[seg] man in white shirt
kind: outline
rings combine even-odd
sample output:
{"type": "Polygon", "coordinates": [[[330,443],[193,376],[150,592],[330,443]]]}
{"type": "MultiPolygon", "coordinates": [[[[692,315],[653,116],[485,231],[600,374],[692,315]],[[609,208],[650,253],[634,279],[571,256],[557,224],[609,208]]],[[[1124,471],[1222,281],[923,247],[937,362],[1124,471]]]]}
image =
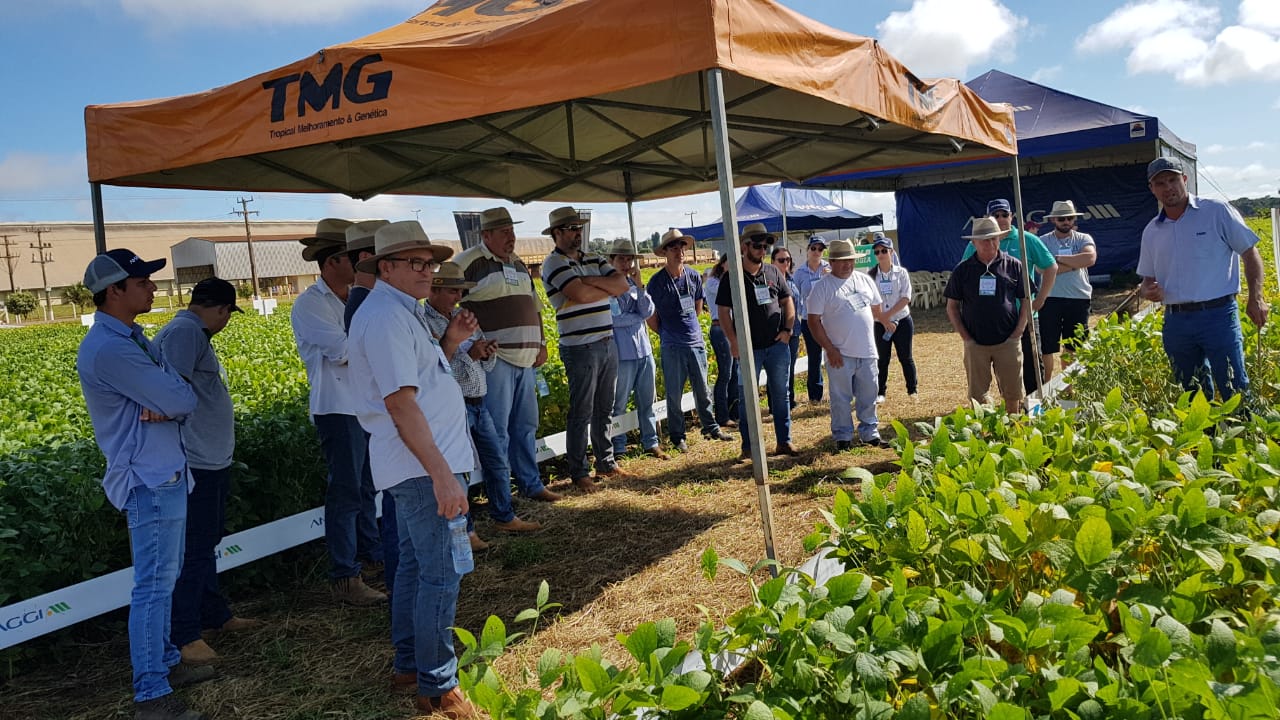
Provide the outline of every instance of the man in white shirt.
{"type": "Polygon", "coordinates": [[[375,255],[358,263],[361,271],[375,271],[379,280],[351,321],[350,358],[355,404],[362,425],[370,434],[370,457],[375,487],[395,496],[398,528],[402,539],[392,610],[392,639],[395,649],[393,685],[417,688],[416,707],[425,714],[439,713],[451,718],[477,718],[476,710],[457,688],[457,665],[452,636],[460,579],[451,550],[449,522],[467,513],[467,475],[475,469],[462,391],[452,374],[449,358],[479,326],[473,314],[463,309],[453,316],[439,341],[431,333],[419,302],[430,294],[434,269],[453,253],[449,248],[433,245],[417,221],[391,223],[375,231],[375,255]]]}
{"type": "Polygon", "coordinates": [[[364,435],[355,415],[348,378],[347,337],[344,327],[345,302],[355,275],[346,251],[345,229],[352,223],[337,219],[322,219],[313,236],[302,239],[304,260],[317,262],[321,278],[299,296],[292,307],[291,320],[298,351],[305,365],[310,388],[309,407],[329,470],[325,504],[325,540],[330,559],[330,578],[336,599],[350,605],[367,606],[386,601],[386,595],[366,586],[361,577],[360,553],[369,558],[376,553],[377,539],[372,485],[365,487],[364,460],[367,450],[364,435]]]}
{"type": "Polygon", "coordinates": [[[859,438],[867,444],[883,447],[889,446],[879,435],[876,402],[878,383],[878,367],[874,328],[875,322],[883,322],[882,298],[875,283],[866,273],[854,272],[856,254],[852,241],[842,239],[831,242],[829,257],[832,272],[814,283],[807,299],[807,318],[811,332],[825,352],[830,392],[831,428],[837,451],[851,449],[854,429],[851,408],[856,403],[859,438]]]}

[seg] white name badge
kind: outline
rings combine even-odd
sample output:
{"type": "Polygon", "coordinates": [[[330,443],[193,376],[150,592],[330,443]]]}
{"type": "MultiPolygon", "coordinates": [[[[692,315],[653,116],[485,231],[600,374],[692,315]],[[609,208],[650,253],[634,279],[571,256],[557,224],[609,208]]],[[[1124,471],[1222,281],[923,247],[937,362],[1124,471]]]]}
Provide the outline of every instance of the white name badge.
{"type": "Polygon", "coordinates": [[[879,281],[879,289],[882,296],[887,295],[892,291],[892,280],[889,278],[884,278],[879,281]]]}
{"type": "Polygon", "coordinates": [[[982,296],[994,296],[996,293],[996,278],[992,276],[984,276],[980,278],[979,285],[979,294],[982,296]]]}
{"type": "Polygon", "coordinates": [[[692,315],[694,312],[695,306],[693,298],[688,296],[681,296],[680,299],[681,310],[683,315],[692,315]]]}
{"type": "Polygon", "coordinates": [[[859,312],[869,307],[869,303],[861,295],[855,294],[852,299],[852,307],[855,312],[859,312]]]}
{"type": "Polygon", "coordinates": [[[772,297],[770,292],[770,288],[766,285],[756,286],[754,287],[756,302],[761,305],[766,305],[772,303],[772,297]]]}
{"type": "Polygon", "coordinates": [[[505,282],[510,285],[519,285],[519,275],[520,275],[515,267],[511,265],[504,265],[503,272],[505,282]]]}

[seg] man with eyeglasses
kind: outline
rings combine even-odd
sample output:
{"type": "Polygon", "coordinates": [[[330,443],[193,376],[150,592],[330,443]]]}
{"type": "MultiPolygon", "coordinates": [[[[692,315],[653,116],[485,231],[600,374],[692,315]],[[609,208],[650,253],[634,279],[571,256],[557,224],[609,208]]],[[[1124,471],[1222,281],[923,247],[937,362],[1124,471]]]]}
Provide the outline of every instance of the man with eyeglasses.
{"type": "MultiPolygon", "coordinates": [[[[788,374],[790,359],[789,343],[794,331],[795,316],[793,300],[785,277],[778,267],[763,262],[777,238],[760,223],[751,223],[742,229],[740,239],[746,299],[746,314],[757,375],[750,378],[740,374],[740,390],[739,417],[742,446],[741,459],[749,459],[751,438],[747,422],[745,392],[756,392],[761,368],[767,373],[767,390],[777,442],[776,454],[794,456],[799,454],[791,442],[791,421],[788,387],[792,379],[788,374]]],[[[728,338],[731,355],[737,359],[738,351],[731,284],[722,281],[716,300],[721,328],[728,338]]]]}
{"type": "Polygon", "coordinates": [[[821,401],[823,397],[824,383],[822,371],[822,348],[810,331],[807,321],[807,310],[806,299],[814,284],[825,275],[831,272],[830,264],[821,257],[827,246],[821,236],[815,235],[810,238],[806,251],[805,262],[793,269],[793,281],[798,292],[793,300],[796,306],[800,332],[804,341],[807,359],[806,385],[809,403],[821,401]]]}
{"type": "Polygon", "coordinates": [[[596,475],[600,477],[629,477],[617,464],[610,435],[618,369],[618,354],[613,338],[611,300],[627,292],[629,287],[625,276],[614,269],[603,256],[582,252],[584,222],[574,207],[561,207],[550,212],[548,226],[542,233],[552,237],[556,246],[543,262],[541,274],[548,298],[556,312],[561,357],[568,381],[570,401],[566,426],[566,453],[570,478],[580,490],[592,494],[600,489],[592,477],[587,454],[588,429],[595,460],[596,475]]]}
{"type": "Polygon", "coordinates": [[[1059,269],[1056,281],[1049,292],[1040,311],[1039,324],[1041,347],[1045,379],[1052,378],[1057,370],[1057,358],[1063,344],[1074,345],[1075,340],[1087,334],[1092,290],[1087,269],[1095,264],[1097,259],[1096,245],[1091,235],[1076,230],[1077,219],[1083,215],[1075,211],[1073,200],[1054,201],[1050,214],[1044,217],[1053,224],[1054,230],[1039,237],[1055,256],[1059,269]]]}
{"type": "MultiPolygon", "coordinates": [[[[1025,270],[1031,273],[1032,297],[1032,322],[1053,288],[1058,272],[1058,267],[1054,256],[1036,235],[1012,227],[1012,212],[1009,200],[1000,198],[989,201],[986,214],[995,220],[999,227],[1005,234],[1001,237],[999,250],[1008,254],[1022,263],[1025,270]],[[1029,258],[1023,259],[1018,232],[1025,242],[1029,258]],[[1038,270],[1040,274],[1038,282],[1035,274],[1038,270]]],[[[1022,373],[1024,393],[1029,394],[1038,390],[1037,378],[1042,369],[1036,364],[1031,342],[1031,333],[1028,326],[1021,340],[1022,373]]],[[[974,244],[968,244],[962,257],[962,262],[974,255],[974,244]]]]}

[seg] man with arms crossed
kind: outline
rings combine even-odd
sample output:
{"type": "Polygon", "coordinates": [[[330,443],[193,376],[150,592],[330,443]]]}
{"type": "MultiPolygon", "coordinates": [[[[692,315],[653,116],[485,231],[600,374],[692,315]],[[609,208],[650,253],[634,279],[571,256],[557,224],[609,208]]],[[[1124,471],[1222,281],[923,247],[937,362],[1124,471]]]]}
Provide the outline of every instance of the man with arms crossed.
{"type": "Polygon", "coordinates": [[[1039,328],[1045,379],[1052,378],[1057,370],[1057,358],[1063,343],[1072,344],[1081,328],[1087,333],[1092,290],[1087,269],[1095,264],[1097,259],[1096,244],[1091,236],[1076,229],[1077,220],[1082,214],[1075,211],[1074,202],[1068,200],[1054,202],[1051,212],[1045,216],[1054,226],[1053,231],[1041,236],[1040,240],[1055,257],[1059,270],[1054,284],[1047,294],[1039,314],[1039,328]]]}

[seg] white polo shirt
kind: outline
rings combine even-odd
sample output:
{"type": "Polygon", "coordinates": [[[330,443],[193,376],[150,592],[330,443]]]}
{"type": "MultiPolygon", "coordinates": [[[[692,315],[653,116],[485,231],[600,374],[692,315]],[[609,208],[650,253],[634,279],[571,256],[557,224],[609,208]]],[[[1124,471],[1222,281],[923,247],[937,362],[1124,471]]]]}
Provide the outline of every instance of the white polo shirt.
{"type": "Polygon", "coordinates": [[[414,387],[416,401],[428,423],[435,443],[454,474],[474,471],[474,457],[466,419],[466,410],[461,389],[453,377],[449,363],[428,329],[420,307],[415,299],[379,279],[367,298],[356,312],[351,323],[349,347],[356,413],[362,426],[370,433],[369,456],[374,486],[381,491],[412,478],[427,476],[427,472],[401,438],[385,404],[385,398],[404,387],[414,387]]]}
{"type": "Polygon", "coordinates": [[[309,386],[309,407],[311,415],[340,414],[355,415],[348,378],[347,335],[344,329],[345,303],[334,294],[323,279],[319,279],[296,299],[291,312],[291,321],[298,352],[305,365],[309,386]]]}
{"type": "Polygon", "coordinates": [[[822,325],[831,342],[843,356],[854,358],[878,358],[875,342],[872,306],[881,304],[883,300],[875,283],[866,273],[855,270],[848,279],[842,280],[833,274],[826,275],[814,283],[807,300],[808,317],[820,316],[822,325]]]}

